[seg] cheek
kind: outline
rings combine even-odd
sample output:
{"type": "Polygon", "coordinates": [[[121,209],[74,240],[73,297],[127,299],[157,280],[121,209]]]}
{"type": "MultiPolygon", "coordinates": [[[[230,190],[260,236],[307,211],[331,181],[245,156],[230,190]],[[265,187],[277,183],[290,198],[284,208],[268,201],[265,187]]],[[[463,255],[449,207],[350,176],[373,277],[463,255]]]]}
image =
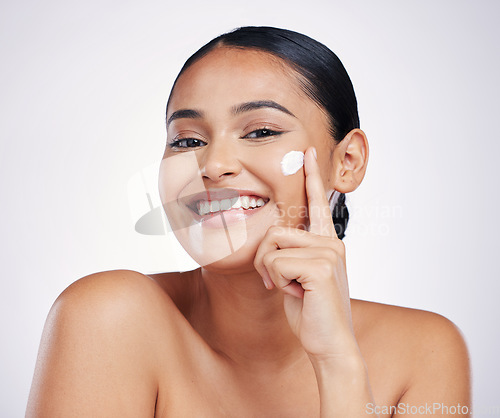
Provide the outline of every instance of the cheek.
{"type": "Polygon", "coordinates": [[[291,151],[299,151],[304,152],[305,148],[303,144],[295,144],[291,143],[288,147],[278,146],[274,147],[271,144],[265,148],[264,152],[253,152],[251,158],[251,168],[248,164],[248,169],[252,171],[269,187],[269,196],[277,207],[278,215],[282,223],[295,226],[302,223],[306,213],[305,209],[307,204],[305,190],[305,176],[303,167],[291,175],[285,176],[282,171],[281,162],[284,156],[291,151]]]}
{"type": "Polygon", "coordinates": [[[304,224],[304,221],[307,216],[307,202],[305,188],[305,181],[303,167],[296,174],[285,177],[282,173],[280,177],[277,177],[276,184],[276,203],[279,210],[279,215],[283,224],[292,227],[297,227],[304,224]]]}
{"type": "Polygon", "coordinates": [[[180,207],[178,201],[179,198],[204,190],[203,181],[200,175],[200,169],[194,152],[183,152],[163,159],[160,165],[158,185],[160,198],[171,227],[174,231],[181,229],[189,225],[191,220],[186,210],[180,207]]]}
{"type": "Polygon", "coordinates": [[[159,191],[161,199],[164,204],[177,200],[188,184],[192,184],[198,182],[203,188],[203,182],[201,178],[199,166],[194,152],[186,152],[164,158],[161,162],[159,173],[159,191]]]}

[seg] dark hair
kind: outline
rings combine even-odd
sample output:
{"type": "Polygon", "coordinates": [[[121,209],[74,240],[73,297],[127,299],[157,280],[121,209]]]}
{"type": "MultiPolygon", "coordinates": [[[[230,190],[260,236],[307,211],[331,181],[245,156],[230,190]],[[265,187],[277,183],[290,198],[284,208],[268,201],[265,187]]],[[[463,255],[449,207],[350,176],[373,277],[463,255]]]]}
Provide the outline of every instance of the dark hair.
{"type": "MultiPolygon", "coordinates": [[[[179,78],[185,70],[214,49],[222,46],[246,49],[254,49],[269,53],[283,60],[300,75],[299,81],[303,90],[319,107],[325,111],[329,119],[330,133],[336,143],[340,142],[352,129],[359,128],[359,119],[355,94],[351,81],[343,65],[339,59],[331,50],[321,43],[305,35],[293,31],[272,27],[258,26],[249,26],[236,29],[215,38],[195,52],[185,63],[174,82],[167,105],[167,110],[172,93],[179,78]]],[[[332,217],[338,237],[343,240],[349,216],[345,201],[345,194],[340,194],[332,213],[332,217]]]]}

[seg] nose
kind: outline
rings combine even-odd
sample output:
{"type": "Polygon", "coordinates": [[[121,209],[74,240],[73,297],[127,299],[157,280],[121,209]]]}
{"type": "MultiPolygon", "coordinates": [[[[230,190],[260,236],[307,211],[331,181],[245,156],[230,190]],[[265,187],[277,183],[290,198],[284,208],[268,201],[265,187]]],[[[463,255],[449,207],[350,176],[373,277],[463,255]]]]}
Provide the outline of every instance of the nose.
{"type": "Polygon", "coordinates": [[[237,157],[235,148],[228,142],[232,141],[219,141],[215,140],[204,147],[204,151],[198,162],[203,179],[209,179],[215,182],[217,182],[228,177],[238,175],[241,171],[241,165],[237,157]]]}

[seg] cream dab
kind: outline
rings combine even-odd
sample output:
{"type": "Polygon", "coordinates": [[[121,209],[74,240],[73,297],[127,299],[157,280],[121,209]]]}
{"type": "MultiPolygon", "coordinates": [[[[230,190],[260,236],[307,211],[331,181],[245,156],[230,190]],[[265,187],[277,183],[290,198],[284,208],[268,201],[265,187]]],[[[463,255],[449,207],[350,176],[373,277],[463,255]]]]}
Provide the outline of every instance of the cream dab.
{"type": "Polygon", "coordinates": [[[299,151],[291,151],[284,155],[281,161],[281,170],[284,175],[287,176],[294,174],[301,168],[303,167],[304,163],[304,153],[299,151]]]}

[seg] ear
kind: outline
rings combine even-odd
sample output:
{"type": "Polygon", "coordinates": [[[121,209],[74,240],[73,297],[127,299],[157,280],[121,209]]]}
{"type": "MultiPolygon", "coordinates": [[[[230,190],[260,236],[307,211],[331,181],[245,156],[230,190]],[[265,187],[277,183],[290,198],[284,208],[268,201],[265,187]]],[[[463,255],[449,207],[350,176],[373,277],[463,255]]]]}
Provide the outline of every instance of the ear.
{"type": "Polygon", "coordinates": [[[353,191],[359,186],[363,179],[366,171],[369,154],[369,148],[367,139],[365,133],[360,129],[352,129],[335,147],[333,155],[333,166],[334,172],[330,184],[333,188],[341,193],[348,193],[353,191]]]}

